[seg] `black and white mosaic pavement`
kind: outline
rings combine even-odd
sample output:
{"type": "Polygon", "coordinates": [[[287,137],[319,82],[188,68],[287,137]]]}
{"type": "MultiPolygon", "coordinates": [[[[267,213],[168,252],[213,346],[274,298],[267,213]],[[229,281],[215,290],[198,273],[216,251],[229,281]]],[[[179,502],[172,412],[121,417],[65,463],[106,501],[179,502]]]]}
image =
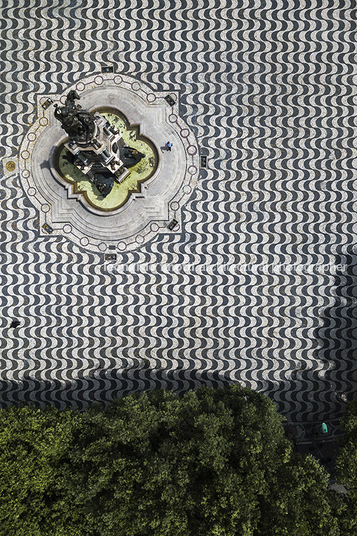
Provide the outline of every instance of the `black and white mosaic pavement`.
{"type": "Polygon", "coordinates": [[[182,234],[160,233],[149,243],[125,255],[117,251],[120,264],[133,268],[124,273],[108,272],[103,256],[80,247],[63,236],[40,236],[37,212],[21,189],[18,173],[4,169],[1,175],[1,406],[25,400],[84,408],[89,401],[107,401],[124,392],[162,386],[181,392],[203,382],[213,385],[238,382],[270,395],[287,418],[301,422],[339,417],[346,399],[355,397],[357,376],[356,359],[357,250],[356,245],[356,6],[354,0],[227,0],[173,1],[169,0],[19,0],[4,0],[1,7],[0,156],[15,160],[23,137],[36,117],[36,95],[64,92],[69,85],[110,65],[161,92],[180,88],[181,114],[193,130],[207,162],[192,197],[183,210],[182,234]],[[20,321],[19,328],[9,328],[14,318],[20,321]]]}

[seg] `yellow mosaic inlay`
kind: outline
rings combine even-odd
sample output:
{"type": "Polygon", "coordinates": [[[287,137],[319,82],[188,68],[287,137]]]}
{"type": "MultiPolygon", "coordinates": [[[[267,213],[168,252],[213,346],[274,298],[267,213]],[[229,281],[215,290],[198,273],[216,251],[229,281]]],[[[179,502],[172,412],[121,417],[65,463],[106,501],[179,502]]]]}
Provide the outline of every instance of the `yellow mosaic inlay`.
{"type": "Polygon", "coordinates": [[[153,146],[138,135],[137,129],[129,126],[124,118],[112,112],[100,112],[105,118],[121,132],[124,142],[145,155],[145,157],[133,167],[129,168],[130,173],[126,179],[120,184],[115,182],[111,191],[103,200],[96,188],[80,170],[66,159],[66,148],[63,146],[58,159],[59,169],[63,178],[68,182],[73,185],[75,193],[81,193],[92,206],[100,210],[107,211],[115,210],[124,204],[128,199],[131,193],[140,191],[140,185],[152,175],[157,166],[157,159],[156,152],[153,146]]]}
{"type": "Polygon", "coordinates": [[[16,169],[16,165],[15,162],[11,161],[9,161],[6,163],[6,167],[7,171],[11,172],[15,170],[16,169]]]}

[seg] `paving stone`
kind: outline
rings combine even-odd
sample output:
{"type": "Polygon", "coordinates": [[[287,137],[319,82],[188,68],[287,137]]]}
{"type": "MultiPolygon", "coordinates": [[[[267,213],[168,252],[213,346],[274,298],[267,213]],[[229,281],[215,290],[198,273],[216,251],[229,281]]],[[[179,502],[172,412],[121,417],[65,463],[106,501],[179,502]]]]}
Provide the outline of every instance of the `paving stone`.
{"type": "Polygon", "coordinates": [[[318,10],[309,2],[243,0],[239,2],[190,1],[175,5],[168,0],[102,0],[56,0],[49,2],[34,0],[21,7],[1,7],[0,152],[2,163],[0,190],[1,237],[0,294],[3,318],[17,318],[22,322],[14,337],[3,322],[0,405],[6,406],[20,400],[84,408],[92,401],[108,401],[124,392],[162,386],[182,392],[203,382],[214,386],[238,382],[270,395],[290,421],[325,421],[338,417],[346,404],[336,393],[351,398],[356,390],[356,217],[355,145],[356,87],[354,69],[356,13],[353,1],[325,0],[318,10]],[[19,146],[36,118],[37,95],[62,94],[74,83],[94,73],[101,74],[103,64],[149,85],[156,91],[180,93],[180,114],[195,134],[207,164],[189,201],[182,210],[182,232],[171,232],[166,227],[149,242],[126,253],[117,252],[117,269],[109,272],[101,255],[54,233],[45,236],[40,232],[38,211],[23,193],[17,167],[19,146]],[[322,268],[331,265],[342,269],[322,268]]]}

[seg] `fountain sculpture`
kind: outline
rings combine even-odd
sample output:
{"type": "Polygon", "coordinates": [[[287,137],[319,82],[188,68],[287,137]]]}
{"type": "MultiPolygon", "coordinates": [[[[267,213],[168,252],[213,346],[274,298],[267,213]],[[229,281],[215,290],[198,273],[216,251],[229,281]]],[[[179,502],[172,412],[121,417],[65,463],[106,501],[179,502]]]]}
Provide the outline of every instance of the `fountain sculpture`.
{"type": "Polygon", "coordinates": [[[69,138],[65,145],[67,150],[66,157],[73,164],[84,174],[88,177],[89,181],[95,186],[101,197],[106,197],[111,191],[115,182],[122,183],[130,173],[129,168],[138,163],[145,155],[125,144],[119,130],[108,122],[100,113],[83,110],[81,106],[74,102],[80,98],[77,92],[73,90],[68,93],[64,107],[60,107],[55,103],[55,118],[60,121],[69,138]]]}

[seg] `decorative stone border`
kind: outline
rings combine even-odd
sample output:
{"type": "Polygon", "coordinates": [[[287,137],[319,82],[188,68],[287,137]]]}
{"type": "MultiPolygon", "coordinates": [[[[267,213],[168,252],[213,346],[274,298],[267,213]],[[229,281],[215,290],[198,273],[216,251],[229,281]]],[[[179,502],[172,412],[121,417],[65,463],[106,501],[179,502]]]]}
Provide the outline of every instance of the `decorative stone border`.
{"type": "Polygon", "coordinates": [[[20,177],[24,190],[33,204],[37,207],[40,213],[40,227],[43,233],[48,236],[42,225],[47,224],[52,228],[54,235],[64,235],[86,248],[103,252],[114,247],[121,251],[135,249],[149,240],[159,232],[167,229],[167,224],[174,219],[178,222],[173,232],[181,232],[181,208],[191,196],[199,175],[199,149],[194,135],[188,126],[178,115],[179,92],[170,91],[170,95],[175,95],[176,103],[172,108],[165,100],[167,92],[153,92],[151,88],[125,75],[118,75],[109,73],[88,77],[68,88],[63,96],[54,95],[38,97],[39,116],[27,134],[21,146],[19,159],[20,177]],[[140,193],[132,193],[127,203],[118,209],[107,213],[88,207],[79,194],[74,194],[70,185],[64,183],[54,168],[53,157],[56,148],[67,138],[53,114],[53,106],[45,106],[49,99],[63,104],[70,89],[75,89],[80,95],[82,108],[90,110],[108,108],[118,111],[125,115],[131,126],[138,125],[141,134],[153,143],[158,153],[158,164],[156,172],[142,186],[140,193]],[[168,139],[174,144],[171,152],[162,150],[168,139]]]}

